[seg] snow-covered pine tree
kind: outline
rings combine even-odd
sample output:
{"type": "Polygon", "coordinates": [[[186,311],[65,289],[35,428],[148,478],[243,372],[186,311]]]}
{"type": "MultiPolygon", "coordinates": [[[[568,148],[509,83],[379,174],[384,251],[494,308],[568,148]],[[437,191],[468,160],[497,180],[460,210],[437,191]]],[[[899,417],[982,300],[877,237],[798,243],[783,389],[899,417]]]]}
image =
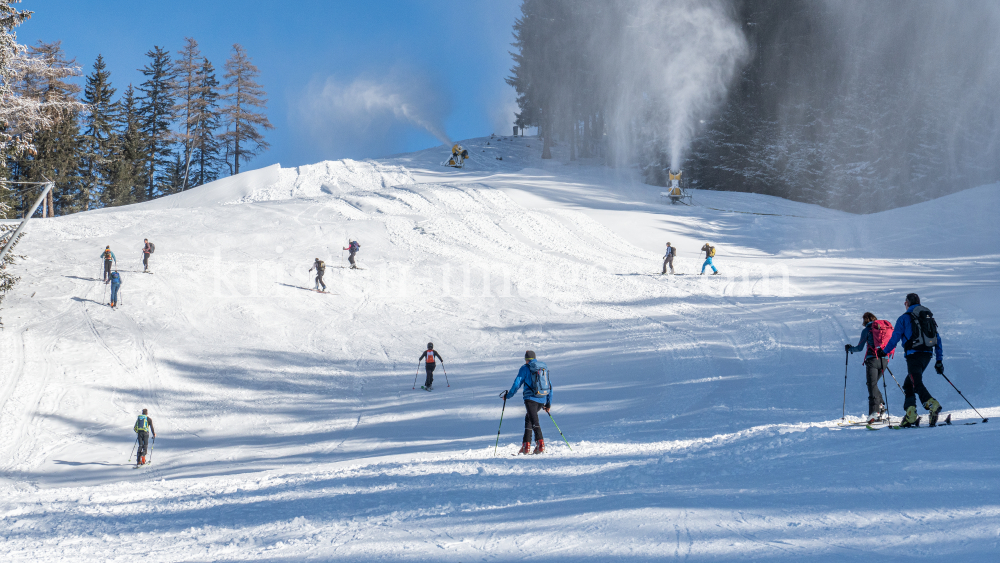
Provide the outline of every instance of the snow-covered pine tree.
{"type": "Polygon", "coordinates": [[[220,171],[220,145],[214,134],[220,125],[221,117],[218,106],[219,93],[218,89],[219,85],[213,64],[205,57],[198,72],[199,87],[198,96],[193,104],[194,110],[192,133],[194,138],[193,147],[193,162],[188,182],[188,186],[198,186],[218,179],[220,171]]]}
{"type": "Polygon", "coordinates": [[[145,54],[151,61],[140,71],[148,78],[138,89],[144,94],[139,100],[139,110],[141,129],[145,143],[145,189],[144,200],[150,200],[162,194],[162,184],[170,180],[163,175],[164,167],[174,159],[171,149],[172,138],[171,125],[174,118],[174,90],[175,70],[168,51],[154,45],[154,49],[145,54]]]}
{"type": "Polygon", "coordinates": [[[26,62],[16,88],[23,98],[36,100],[42,105],[40,112],[48,118],[32,132],[35,154],[25,154],[16,160],[15,178],[23,181],[40,182],[51,181],[55,184],[43,205],[43,216],[54,217],[57,206],[61,213],[71,213],[87,209],[89,205],[89,194],[81,180],[79,168],[83,153],[78,120],[80,113],[87,108],[78,98],[80,87],[66,79],[83,74],[74,59],[67,59],[59,41],[49,43],[41,42],[28,48],[26,62]]]}
{"type": "Polygon", "coordinates": [[[262,129],[274,129],[266,115],[254,109],[265,109],[267,104],[266,95],[261,85],[256,82],[259,71],[240,44],[234,44],[231,55],[225,65],[226,92],[222,97],[226,104],[222,109],[223,120],[226,130],[220,137],[225,145],[227,163],[232,174],[238,174],[240,162],[249,162],[254,157],[268,148],[269,144],[264,139],[262,129]]]}
{"type": "Polygon", "coordinates": [[[117,141],[115,127],[120,105],[112,99],[115,93],[110,81],[110,73],[107,69],[102,55],[99,54],[94,64],[94,71],[87,76],[83,101],[88,107],[83,116],[84,130],[82,136],[84,154],[81,166],[81,176],[88,192],[88,205],[91,201],[97,203],[105,200],[103,194],[110,184],[110,170],[114,156],[113,144],[117,141]]]}

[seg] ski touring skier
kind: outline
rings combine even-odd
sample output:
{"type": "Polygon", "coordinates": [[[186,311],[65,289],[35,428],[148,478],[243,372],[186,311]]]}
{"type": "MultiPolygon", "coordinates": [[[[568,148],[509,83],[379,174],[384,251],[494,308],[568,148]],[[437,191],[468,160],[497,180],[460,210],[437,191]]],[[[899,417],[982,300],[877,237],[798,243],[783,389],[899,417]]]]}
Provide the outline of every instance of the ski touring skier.
{"type": "Polygon", "coordinates": [[[156,436],[155,430],[152,419],[148,415],[148,409],[144,408],[138,418],[134,426],[134,430],[137,434],[138,448],[136,458],[136,467],[146,464],[146,455],[148,451],[150,432],[154,440],[156,436]]]}
{"type": "Polygon", "coordinates": [[[316,257],[313,266],[309,270],[310,273],[315,269],[317,273],[315,278],[314,289],[315,291],[326,292],[327,287],[323,281],[323,277],[325,273],[325,262],[316,257]],[[322,284],[322,290],[319,289],[322,284]]]}
{"type": "Polygon", "coordinates": [[[103,267],[103,281],[106,283],[110,283],[110,279],[112,268],[112,260],[116,265],[116,259],[114,254],[111,250],[109,244],[101,255],[102,259],[104,260],[103,267]]]}
{"type": "Polygon", "coordinates": [[[673,261],[676,251],[674,247],[672,247],[670,242],[666,242],[666,249],[664,257],[663,268],[661,275],[666,274],[669,266],[670,274],[674,274],[673,261]]]}
{"type": "Polygon", "coordinates": [[[118,300],[118,296],[122,281],[119,273],[117,270],[111,273],[110,283],[111,287],[111,298],[110,305],[113,309],[117,306],[118,300]]]}
{"type": "Polygon", "coordinates": [[[543,362],[538,361],[534,351],[528,350],[525,354],[525,363],[520,369],[509,391],[501,392],[499,396],[505,400],[512,398],[520,387],[524,387],[522,394],[526,410],[525,421],[525,429],[522,442],[522,447],[517,454],[540,454],[545,452],[544,438],[539,424],[538,411],[543,409],[547,414],[551,407],[552,390],[547,365],[543,362]],[[537,444],[533,452],[531,448],[531,440],[533,432],[537,444]]]}
{"type": "Polygon", "coordinates": [[[701,248],[701,252],[705,252],[706,256],[706,260],[703,264],[700,275],[704,275],[705,269],[706,267],[711,266],[713,273],[712,275],[717,275],[720,273],[714,265],[713,260],[716,254],[716,248],[707,243],[701,248]]]}
{"type": "Polygon", "coordinates": [[[434,350],[434,346],[432,342],[427,342],[427,350],[418,358],[418,362],[425,361],[426,378],[425,383],[421,388],[427,391],[431,391],[433,382],[433,373],[436,367],[436,362],[439,361],[443,364],[444,363],[443,359],[438,352],[434,350]]]}
{"type": "Polygon", "coordinates": [[[901,427],[917,426],[920,422],[916,412],[916,395],[919,395],[923,407],[929,411],[930,426],[936,426],[942,407],[926,388],[922,380],[923,373],[930,362],[933,353],[936,357],[935,369],[938,374],[944,374],[942,358],[942,339],[932,312],[920,303],[919,295],[909,292],[904,301],[906,312],[897,319],[891,336],[883,348],[883,353],[894,350],[897,343],[901,343],[905,352],[905,358],[908,372],[902,387],[905,395],[904,405],[905,413],[901,427]]]}
{"type": "Polygon", "coordinates": [[[851,353],[865,352],[864,364],[866,368],[866,380],[869,394],[868,425],[886,418],[886,410],[883,396],[879,389],[878,384],[888,366],[888,358],[882,350],[891,336],[893,328],[889,321],[879,320],[872,312],[865,312],[863,316],[863,328],[857,347],[847,343],[844,350],[851,353]]]}
{"type": "Polygon", "coordinates": [[[360,249],[360,245],[357,241],[349,239],[349,243],[348,247],[344,247],[343,250],[349,250],[349,256],[348,260],[351,265],[349,269],[357,269],[356,261],[355,260],[355,256],[360,249]]]}
{"type": "Polygon", "coordinates": [[[151,254],[155,251],[155,245],[149,242],[148,239],[144,239],[144,245],[142,250],[143,258],[144,273],[149,273],[149,266],[148,262],[151,254]]]}

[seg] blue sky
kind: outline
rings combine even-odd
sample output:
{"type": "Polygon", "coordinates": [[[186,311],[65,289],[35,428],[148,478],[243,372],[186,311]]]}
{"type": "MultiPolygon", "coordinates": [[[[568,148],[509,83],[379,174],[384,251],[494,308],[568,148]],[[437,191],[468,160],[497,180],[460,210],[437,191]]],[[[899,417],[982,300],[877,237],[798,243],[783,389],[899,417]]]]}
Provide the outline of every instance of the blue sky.
{"type": "Polygon", "coordinates": [[[251,169],[279,162],[287,167],[336,158],[376,157],[434,146],[440,142],[417,122],[439,126],[448,138],[459,139],[509,131],[513,116],[514,91],[503,82],[512,63],[509,55],[512,25],[519,12],[520,0],[475,0],[457,3],[428,0],[262,2],[253,0],[210,0],[192,1],[106,0],[98,3],[75,0],[25,0],[19,7],[34,11],[34,17],[17,30],[20,43],[61,40],[65,51],[89,74],[96,56],[102,53],[112,73],[112,81],[120,95],[130,82],[136,85],[143,80],[139,69],[148,62],[144,54],[156,45],[177,52],[186,36],[194,37],[221,77],[232,43],[242,43],[261,71],[260,81],[269,95],[268,115],[275,128],[267,137],[273,147],[250,164],[251,169]]]}

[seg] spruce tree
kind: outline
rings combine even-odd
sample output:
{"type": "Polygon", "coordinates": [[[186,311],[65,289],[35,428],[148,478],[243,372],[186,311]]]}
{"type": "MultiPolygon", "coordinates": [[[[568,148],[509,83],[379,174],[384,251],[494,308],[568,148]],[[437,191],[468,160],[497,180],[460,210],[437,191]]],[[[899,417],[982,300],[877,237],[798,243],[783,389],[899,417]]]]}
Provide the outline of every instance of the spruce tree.
{"type": "Polygon", "coordinates": [[[98,55],[92,73],[87,76],[84,92],[84,102],[88,108],[84,115],[83,123],[84,127],[82,138],[84,153],[80,169],[84,184],[90,195],[87,201],[104,201],[103,194],[109,184],[109,171],[115,139],[115,124],[118,118],[119,104],[112,100],[116,90],[110,84],[110,73],[107,69],[102,55],[98,55]]]}
{"type": "Polygon", "coordinates": [[[219,176],[220,145],[214,134],[219,127],[221,118],[218,107],[219,85],[213,65],[205,58],[202,62],[198,75],[199,83],[198,96],[193,106],[195,108],[192,131],[193,141],[193,160],[188,185],[197,186],[216,180],[219,176]]]}
{"type": "Polygon", "coordinates": [[[174,117],[174,87],[175,71],[168,51],[154,45],[154,49],[145,53],[151,61],[140,71],[148,78],[138,89],[143,95],[139,101],[139,110],[141,129],[145,143],[145,189],[144,200],[149,200],[163,193],[162,186],[168,180],[163,173],[165,166],[171,162],[173,156],[170,146],[172,139],[170,127],[174,117]]]}
{"type": "Polygon", "coordinates": [[[145,196],[145,169],[146,161],[145,152],[147,145],[142,129],[142,122],[134,89],[130,83],[122,98],[115,126],[116,131],[113,140],[108,171],[108,185],[102,194],[102,203],[107,206],[116,206],[125,205],[142,200],[145,196]]]}
{"type": "Polygon", "coordinates": [[[223,120],[226,132],[221,135],[226,151],[226,161],[232,174],[239,174],[240,162],[249,162],[254,157],[268,148],[269,144],[264,139],[261,129],[274,129],[264,113],[253,111],[257,108],[265,109],[267,104],[266,95],[261,85],[254,81],[260,73],[242,46],[234,43],[232,53],[225,65],[226,93],[222,97],[226,103],[222,110],[223,120]]]}

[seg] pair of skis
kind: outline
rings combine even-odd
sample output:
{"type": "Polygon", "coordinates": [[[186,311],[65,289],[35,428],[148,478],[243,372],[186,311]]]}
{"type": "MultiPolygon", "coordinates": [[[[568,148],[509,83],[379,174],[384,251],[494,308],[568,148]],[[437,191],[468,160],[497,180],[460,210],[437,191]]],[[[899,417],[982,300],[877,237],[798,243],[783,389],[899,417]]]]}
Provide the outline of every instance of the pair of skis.
{"type": "MultiPolygon", "coordinates": [[[[869,430],[878,430],[887,427],[891,429],[896,429],[919,428],[923,417],[922,416],[917,418],[917,420],[915,424],[911,426],[893,425],[878,427],[874,427],[870,425],[865,427],[869,430]]],[[[938,422],[937,424],[925,426],[925,428],[930,428],[944,426],[950,426],[954,425],[951,419],[951,414],[949,414],[943,422],[938,422]]],[[[978,422],[965,422],[956,425],[974,425],[978,422]]]]}

